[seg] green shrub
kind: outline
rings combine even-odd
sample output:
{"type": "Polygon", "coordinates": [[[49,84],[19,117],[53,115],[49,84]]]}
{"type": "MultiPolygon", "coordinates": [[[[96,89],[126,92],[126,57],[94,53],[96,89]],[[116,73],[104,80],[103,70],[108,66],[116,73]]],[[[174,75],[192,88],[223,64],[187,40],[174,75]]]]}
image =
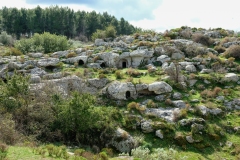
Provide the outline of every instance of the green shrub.
{"type": "Polygon", "coordinates": [[[4,44],[2,45],[12,46],[13,44],[13,39],[11,35],[9,35],[5,32],[1,32],[0,37],[0,43],[4,44]]]}
{"type": "Polygon", "coordinates": [[[68,58],[75,57],[78,55],[74,52],[69,52],[71,53],[68,53],[66,57],[68,58]]]}
{"type": "Polygon", "coordinates": [[[115,70],[115,75],[116,79],[123,79],[124,77],[123,72],[122,74],[121,70],[117,70],[116,72],[115,70]]]}
{"type": "Polygon", "coordinates": [[[105,31],[97,29],[97,31],[92,34],[91,38],[94,42],[95,39],[102,39],[106,38],[106,34],[105,31]]]}
{"type": "Polygon", "coordinates": [[[6,158],[8,151],[8,146],[5,144],[0,142],[0,160],[4,160],[6,158]]]}
{"type": "Polygon", "coordinates": [[[115,38],[117,33],[115,27],[111,25],[109,26],[105,29],[105,32],[106,38],[115,38]]]}
{"type": "Polygon", "coordinates": [[[15,47],[25,54],[31,51],[32,52],[42,51],[45,53],[49,53],[53,52],[66,50],[70,47],[68,43],[67,37],[63,36],[59,36],[54,34],[50,34],[49,32],[43,32],[45,33],[41,34],[36,33],[32,38],[28,39],[22,39],[18,41],[14,44],[15,47]]]}

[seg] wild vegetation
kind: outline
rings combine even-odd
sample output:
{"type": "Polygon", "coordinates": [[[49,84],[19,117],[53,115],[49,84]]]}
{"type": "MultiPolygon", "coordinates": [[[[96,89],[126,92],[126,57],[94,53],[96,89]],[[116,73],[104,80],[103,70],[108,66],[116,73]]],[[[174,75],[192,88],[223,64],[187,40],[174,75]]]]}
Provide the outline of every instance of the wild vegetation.
{"type": "MultiPolygon", "coordinates": [[[[239,34],[220,28],[208,30],[200,28],[191,28],[185,26],[160,33],[149,30],[142,30],[127,36],[116,36],[123,33],[119,32],[119,27],[112,24],[86,33],[95,42],[82,42],[66,39],[74,35],[62,34],[64,30],[52,35],[52,31],[35,33],[31,38],[14,39],[16,32],[2,32],[0,36],[0,78],[0,159],[99,159],[103,160],[134,159],[144,160],[159,159],[240,159],[240,121],[239,114],[240,97],[239,76],[240,71],[239,54],[239,34]],[[120,63],[116,63],[112,57],[120,57],[120,63]],[[160,86],[166,86],[156,90],[160,86]],[[140,56],[134,59],[135,55],[140,56]]],[[[37,14],[37,11],[53,13],[57,10],[69,10],[65,8],[60,8],[56,6],[43,10],[39,8],[25,11],[37,14]]],[[[11,10],[11,13],[18,10],[2,8],[5,10],[11,10]]],[[[85,13],[89,16],[94,13],[85,13]]]]}

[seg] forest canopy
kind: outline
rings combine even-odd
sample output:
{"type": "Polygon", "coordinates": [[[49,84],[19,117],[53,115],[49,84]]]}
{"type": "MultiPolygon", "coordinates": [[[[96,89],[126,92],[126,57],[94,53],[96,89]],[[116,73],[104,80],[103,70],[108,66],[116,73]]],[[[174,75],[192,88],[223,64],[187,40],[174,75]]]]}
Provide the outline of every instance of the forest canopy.
{"type": "Polygon", "coordinates": [[[81,40],[84,39],[90,39],[92,34],[98,30],[96,29],[103,30],[111,25],[116,29],[117,35],[126,35],[134,33],[137,29],[122,17],[119,21],[115,16],[110,15],[106,12],[100,13],[96,13],[96,11],[87,12],[78,10],[79,11],[75,11],[67,7],[51,6],[52,7],[42,8],[38,5],[35,9],[30,9],[20,8],[22,9],[15,8],[11,8],[3,7],[0,11],[0,31],[5,31],[9,34],[16,36],[18,40],[22,34],[23,35],[28,37],[36,33],[42,33],[47,32],[58,35],[64,35],[69,38],[73,38],[81,40]]]}

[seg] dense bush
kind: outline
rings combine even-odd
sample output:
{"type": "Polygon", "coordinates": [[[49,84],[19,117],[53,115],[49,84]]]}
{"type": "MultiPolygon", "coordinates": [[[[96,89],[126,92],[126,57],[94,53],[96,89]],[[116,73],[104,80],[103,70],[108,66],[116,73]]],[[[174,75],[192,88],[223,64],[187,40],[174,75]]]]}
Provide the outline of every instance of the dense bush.
{"type": "Polygon", "coordinates": [[[17,49],[18,49],[25,54],[29,52],[38,52],[51,53],[51,52],[67,50],[70,47],[68,43],[67,37],[63,36],[59,36],[54,34],[47,33],[49,32],[45,32],[42,34],[34,34],[34,36],[32,38],[28,39],[22,39],[18,41],[14,44],[17,49]]]}
{"type": "Polygon", "coordinates": [[[0,160],[4,160],[6,158],[8,151],[8,146],[5,144],[0,142],[0,160]]]}
{"type": "Polygon", "coordinates": [[[0,43],[4,44],[2,45],[12,46],[14,41],[13,40],[12,36],[7,34],[6,32],[1,32],[0,37],[0,43]]]}
{"type": "Polygon", "coordinates": [[[115,27],[111,25],[107,27],[106,28],[105,30],[101,30],[97,29],[97,31],[93,33],[91,39],[92,37],[93,42],[95,39],[100,39],[111,38],[115,38],[117,33],[115,27]]]}
{"type": "Polygon", "coordinates": [[[209,46],[213,44],[214,43],[213,39],[212,39],[209,37],[199,33],[195,33],[197,34],[193,34],[192,39],[194,42],[203,44],[204,45],[209,46]]]}
{"type": "Polygon", "coordinates": [[[238,45],[233,45],[229,47],[225,53],[225,56],[228,57],[232,57],[236,59],[237,60],[239,60],[240,58],[240,46],[238,45]]]}

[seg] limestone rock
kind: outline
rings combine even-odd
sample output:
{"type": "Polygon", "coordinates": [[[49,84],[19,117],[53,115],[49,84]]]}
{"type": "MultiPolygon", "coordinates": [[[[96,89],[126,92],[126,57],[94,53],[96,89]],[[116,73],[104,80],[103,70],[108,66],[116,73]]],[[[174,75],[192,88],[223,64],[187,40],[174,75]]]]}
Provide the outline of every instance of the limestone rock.
{"type": "Polygon", "coordinates": [[[46,59],[42,59],[38,61],[38,65],[42,67],[46,67],[51,66],[56,67],[58,64],[59,63],[59,59],[57,58],[48,58],[46,59]]]}
{"type": "Polygon", "coordinates": [[[9,62],[7,66],[8,70],[11,71],[17,70],[21,68],[21,66],[15,62],[9,62]]]}
{"type": "Polygon", "coordinates": [[[184,101],[180,100],[175,100],[177,101],[172,101],[172,103],[175,107],[180,108],[181,108],[181,109],[186,107],[186,103],[184,101]]]}
{"type": "Polygon", "coordinates": [[[152,121],[150,120],[142,120],[141,123],[141,128],[144,133],[150,133],[154,131],[154,129],[152,127],[152,121]]]}
{"type": "Polygon", "coordinates": [[[205,120],[202,118],[192,118],[188,119],[183,119],[179,121],[179,124],[182,126],[189,126],[195,123],[200,123],[201,124],[205,123],[205,120]]]}
{"type": "Polygon", "coordinates": [[[32,71],[30,73],[34,75],[37,75],[41,77],[46,74],[47,74],[46,71],[45,71],[42,69],[37,67],[30,70],[32,71]]]}
{"type": "Polygon", "coordinates": [[[187,65],[185,68],[185,70],[191,73],[193,73],[197,71],[195,66],[193,65],[187,65]]]}
{"type": "Polygon", "coordinates": [[[88,56],[77,56],[75,57],[67,58],[65,61],[65,63],[70,63],[71,64],[78,63],[79,65],[83,65],[87,63],[88,56]]]}
{"type": "Polygon", "coordinates": [[[179,92],[174,92],[172,96],[172,98],[176,100],[180,100],[182,98],[182,94],[179,92]]]}
{"type": "Polygon", "coordinates": [[[114,98],[114,99],[125,100],[128,98],[133,97],[131,98],[136,98],[137,95],[135,87],[131,82],[126,82],[128,83],[124,82],[115,81],[111,83],[106,89],[107,94],[114,98]]]}
{"type": "Polygon", "coordinates": [[[43,53],[29,53],[29,55],[28,53],[29,57],[35,58],[39,58],[43,56],[43,53]]]}
{"type": "Polygon", "coordinates": [[[158,57],[157,56],[157,61],[161,62],[162,65],[163,63],[169,61],[171,58],[166,55],[162,55],[158,57]]]}
{"type": "Polygon", "coordinates": [[[161,130],[157,130],[155,133],[155,135],[161,139],[163,139],[163,134],[161,130]]]}
{"type": "Polygon", "coordinates": [[[111,145],[113,145],[119,152],[124,153],[130,153],[130,152],[134,147],[136,142],[135,141],[131,135],[127,132],[124,130],[120,128],[118,128],[115,133],[114,136],[111,141],[111,145]]]}
{"type": "Polygon", "coordinates": [[[222,79],[223,82],[237,82],[239,79],[238,75],[234,73],[227,73],[222,79]]]}
{"type": "Polygon", "coordinates": [[[159,81],[161,82],[156,82],[149,84],[148,90],[151,91],[153,91],[157,94],[167,93],[172,92],[172,87],[170,85],[163,81],[159,81]]]}
{"type": "Polygon", "coordinates": [[[184,59],[185,57],[183,54],[179,53],[173,53],[171,57],[172,59],[177,60],[184,59]]]}
{"type": "Polygon", "coordinates": [[[194,143],[194,140],[192,136],[190,135],[191,136],[186,136],[186,138],[187,142],[192,143],[194,143]]]}
{"type": "Polygon", "coordinates": [[[89,79],[87,80],[90,85],[95,87],[99,89],[105,87],[106,85],[106,84],[110,81],[106,78],[99,79],[95,78],[93,79],[89,79]]]}
{"type": "Polygon", "coordinates": [[[41,83],[41,79],[40,76],[35,75],[31,75],[30,79],[30,83],[41,83]]]}

